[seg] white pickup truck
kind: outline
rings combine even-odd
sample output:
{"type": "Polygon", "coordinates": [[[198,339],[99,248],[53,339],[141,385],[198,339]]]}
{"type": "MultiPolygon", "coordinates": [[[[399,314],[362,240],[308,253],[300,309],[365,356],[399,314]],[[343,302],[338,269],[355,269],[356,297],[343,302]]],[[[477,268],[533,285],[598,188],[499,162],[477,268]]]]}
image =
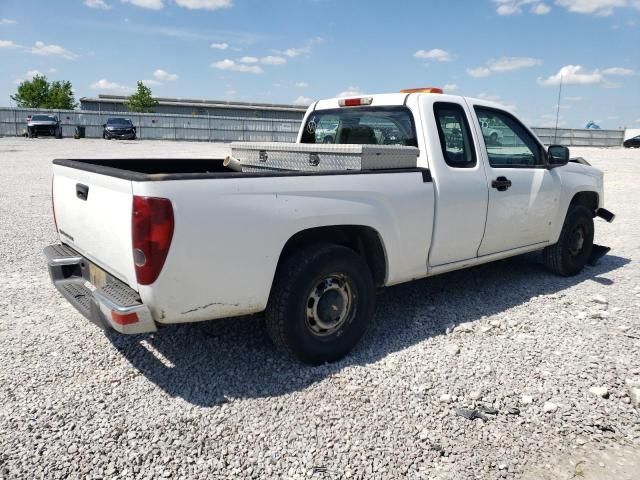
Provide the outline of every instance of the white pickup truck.
{"type": "Polygon", "coordinates": [[[222,159],[53,160],[52,196],[59,243],[45,249],[52,281],[65,298],[95,324],[124,333],[152,332],[164,325],[208,320],[265,312],[266,328],[275,343],[305,363],[316,364],[333,361],[347,354],[363,335],[374,313],[376,292],[380,288],[538,250],[542,251],[545,265],[557,275],[573,275],[609,250],[593,244],[595,216],[612,222],[614,215],[603,208],[603,173],[587,163],[570,161],[567,147],[544,147],[530,129],[499,105],[483,100],[443,94],[436,89],[317,101],[307,111],[295,146],[302,148],[327,142],[320,125],[333,125],[335,143],[403,147],[414,150],[418,162],[410,168],[306,170],[239,170],[222,159]],[[483,136],[482,123],[498,124],[508,142],[490,142],[483,136]]]}

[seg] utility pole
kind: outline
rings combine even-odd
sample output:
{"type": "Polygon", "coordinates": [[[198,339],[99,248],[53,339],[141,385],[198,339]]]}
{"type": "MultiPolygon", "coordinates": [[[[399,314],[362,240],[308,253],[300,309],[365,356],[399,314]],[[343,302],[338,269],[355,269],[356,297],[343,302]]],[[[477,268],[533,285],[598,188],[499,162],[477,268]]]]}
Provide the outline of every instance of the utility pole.
{"type": "Polygon", "coordinates": [[[557,143],[557,135],[558,131],[559,115],[561,98],[563,82],[563,77],[561,74],[560,82],[558,98],[557,103],[557,109],[555,127],[554,139],[554,143],[557,143]]]}

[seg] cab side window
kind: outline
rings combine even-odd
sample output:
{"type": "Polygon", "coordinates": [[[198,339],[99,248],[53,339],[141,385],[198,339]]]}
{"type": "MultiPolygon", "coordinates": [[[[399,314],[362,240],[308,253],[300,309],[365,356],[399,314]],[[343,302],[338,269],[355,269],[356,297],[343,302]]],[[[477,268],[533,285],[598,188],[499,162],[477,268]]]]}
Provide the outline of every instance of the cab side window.
{"type": "Polygon", "coordinates": [[[532,168],[544,166],[542,148],[532,135],[513,117],[506,112],[480,107],[475,108],[483,135],[490,165],[494,168],[532,168]]]}
{"type": "Polygon", "coordinates": [[[462,106],[453,103],[438,102],[434,104],[434,112],[441,146],[444,159],[448,166],[455,168],[473,168],[477,164],[475,148],[474,147],[466,114],[462,106]]]}

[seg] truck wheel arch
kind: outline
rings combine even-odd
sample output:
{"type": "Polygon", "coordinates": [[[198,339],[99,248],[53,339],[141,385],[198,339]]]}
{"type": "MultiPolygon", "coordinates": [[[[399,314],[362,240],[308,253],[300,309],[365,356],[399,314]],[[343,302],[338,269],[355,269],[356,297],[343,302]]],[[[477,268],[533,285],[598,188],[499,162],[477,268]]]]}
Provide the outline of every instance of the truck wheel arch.
{"type": "Polygon", "coordinates": [[[590,211],[595,218],[596,212],[600,205],[600,201],[599,194],[595,191],[586,189],[575,192],[564,208],[561,208],[556,219],[555,226],[554,224],[549,244],[554,244],[558,241],[563,226],[568,213],[573,205],[580,205],[585,207],[590,211]]]}
{"type": "Polygon", "coordinates": [[[383,241],[378,231],[368,226],[356,225],[334,225],[306,229],[298,232],[288,239],[281,252],[277,263],[276,272],[285,259],[301,249],[313,244],[332,244],[344,246],[353,250],[364,258],[371,272],[376,287],[383,287],[386,281],[388,269],[386,253],[383,241]]]}
{"type": "Polygon", "coordinates": [[[574,195],[569,205],[569,208],[574,205],[581,205],[587,208],[592,212],[594,216],[599,206],[599,196],[597,192],[591,191],[580,191],[574,195]]]}

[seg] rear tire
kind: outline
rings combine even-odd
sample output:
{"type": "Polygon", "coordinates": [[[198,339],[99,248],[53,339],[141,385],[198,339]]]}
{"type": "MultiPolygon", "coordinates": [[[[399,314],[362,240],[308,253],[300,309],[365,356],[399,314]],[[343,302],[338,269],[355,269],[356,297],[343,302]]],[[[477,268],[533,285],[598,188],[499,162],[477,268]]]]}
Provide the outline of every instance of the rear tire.
{"type": "Polygon", "coordinates": [[[572,276],[580,273],[589,260],[593,249],[594,228],[592,212],[586,207],[579,205],[574,205],[569,208],[560,236],[557,243],[542,250],[545,267],[560,276],[572,276]]]}
{"type": "Polygon", "coordinates": [[[274,344],[299,360],[310,365],[317,365],[338,360],[350,352],[367,330],[375,309],[375,287],[371,273],[365,261],[351,249],[338,245],[317,244],[305,248],[284,260],[278,269],[265,315],[267,331],[274,344]]]}

